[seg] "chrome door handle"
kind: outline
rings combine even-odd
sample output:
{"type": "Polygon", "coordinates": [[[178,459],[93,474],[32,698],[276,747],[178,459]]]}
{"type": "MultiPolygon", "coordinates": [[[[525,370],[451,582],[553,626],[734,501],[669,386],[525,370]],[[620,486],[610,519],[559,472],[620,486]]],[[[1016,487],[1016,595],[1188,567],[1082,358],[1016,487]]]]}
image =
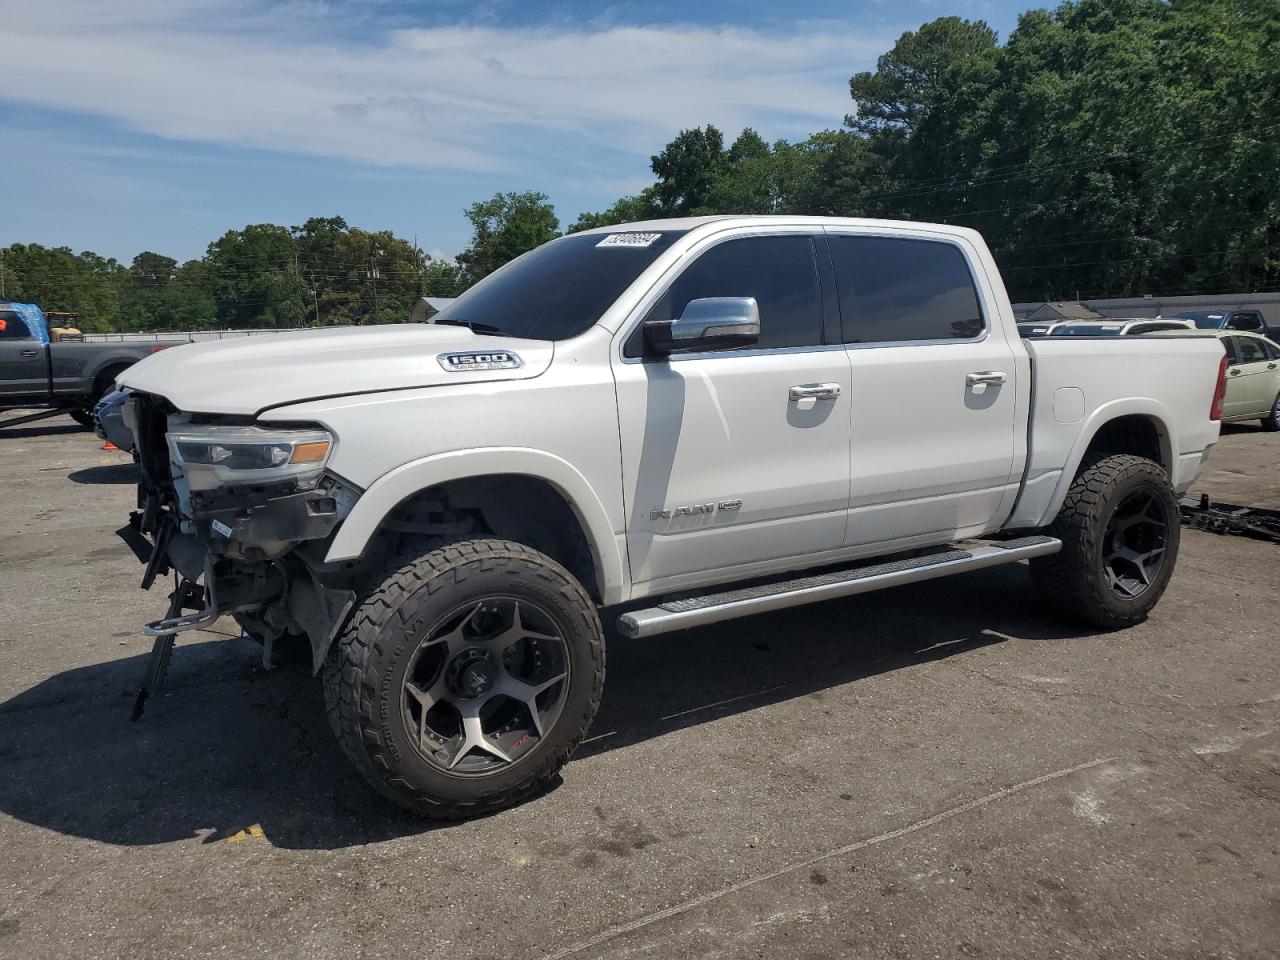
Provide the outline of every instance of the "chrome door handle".
{"type": "Polygon", "coordinates": [[[1231,376],[1238,376],[1241,372],[1238,368],[1234,368],[1228,371],[1231,376]]]}
{"type": "Polygon", "coordinates": [[[789,400],[793,402],[805,399],[834,400],[840,395],[841,389],[839,384],[832,383],[793,385],[789,390],[789,400]]]}
{"type": "Polygon", "coordinates": [[[20,357],[29,359],[34,358],[38,355],[38,351],[29,349],[24,349],[20,351],[20,357]]]}
{"type": "Polygon", "coordinates": [[[972,372],[966,375],[966,381],[968,385],[973,386],[987,384],[1002,384],[1006,382],[1007,378],[1006,372],[998,371],[983,371],[979,372],[972,372]]]}

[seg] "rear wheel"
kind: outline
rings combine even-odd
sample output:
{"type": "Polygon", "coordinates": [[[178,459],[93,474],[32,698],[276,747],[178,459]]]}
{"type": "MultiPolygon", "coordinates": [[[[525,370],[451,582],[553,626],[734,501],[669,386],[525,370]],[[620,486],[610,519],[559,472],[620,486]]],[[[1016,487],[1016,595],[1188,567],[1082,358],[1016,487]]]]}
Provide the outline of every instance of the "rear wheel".
{"type": "Polygon", "coordinates": [[[525,799],[548,785],[587,731],[598,707],[605,672],[602,632],[594,604],[578,582],[554,560],[518,543],[485,539],[446,545],[390,572],[364,596],[329,652],[324,671],[325,702],[330,721],[346,755],[377,790],[401,806],[430,817],[457,818],[493,811],[525,799]]]}
{"type": "Polygon", "coordinates": [[[86,428],[94,429],[94,421],[91,408],[81,407],[67,409],[69,416],[78,424],[86,428]]]}
{"type": "Polygon", "coordinates": [[[1064,542],[1060,553],[1030,561],[1034,584],[1064,615],[1102,628],[1115,629],[1142,621],[1164,593],[1175,563],[1180,540],[1179,509],[1168,475],[1158,464],[1136,455],[1114,455],[1095,461],[1079,472],[1049,533],[1064,542]]]}
{"type": "Polygon", "coordinates": [[[1280,431],[1280,394],[1278,394],[1274,401],[1271,409],[1268,415],[1262,419],[1262,426],[1264,430],[1273,432],[1280,431]]]}

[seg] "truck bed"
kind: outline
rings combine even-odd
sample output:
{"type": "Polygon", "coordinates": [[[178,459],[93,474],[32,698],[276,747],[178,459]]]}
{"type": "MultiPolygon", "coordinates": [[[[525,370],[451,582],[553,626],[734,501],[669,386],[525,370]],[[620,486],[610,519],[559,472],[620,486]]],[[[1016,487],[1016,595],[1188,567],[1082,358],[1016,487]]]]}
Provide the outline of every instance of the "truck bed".
{"type": "Polygon", "coordinates": [[[1179,494],[1184,493],[1196,475],[1209,447],[1217,440],[1219,424],[1209,418],[1223,348],[1217,339],[1190,334],[1186,336],[1029,338],[1023,340],[1031,361],[1031,392],[1027,457],[1023,489],[1008,526],[1017,528],[1042,526],[1051,520],[1097,426],[1120,416],[1140,417],[1156,424],[1162,459],[1179,494]]]}

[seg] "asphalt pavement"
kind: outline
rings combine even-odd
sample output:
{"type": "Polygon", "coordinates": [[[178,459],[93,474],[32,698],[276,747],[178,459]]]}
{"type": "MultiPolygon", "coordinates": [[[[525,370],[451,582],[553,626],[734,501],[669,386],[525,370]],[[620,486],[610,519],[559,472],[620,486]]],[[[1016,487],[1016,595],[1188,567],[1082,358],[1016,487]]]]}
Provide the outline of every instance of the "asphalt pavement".
{"type": "MultiPolygon", "coordinates": [[[[1280,958],[1280,545],[1187,530],[1170,590],[1147,623],[1116,633],[1094,633],[1053,618],[1037,600],[1023,567],[1002,568],[641,641],[610,638],[606,699],[588,740],[547,795],[481,820],[439,826],[401,813],[369,790],[338,754],[322,715],[318,683],[303,666],[263,672],[259,650],[227,621],[179,639],[165,695],[135,724],[128,714],[150,644],[139,627],[164,612],[163,591],[140,592],[138,563],[113,533],[133,504],[133,465],[63,418],[0,434],[0,958],[522,958],[1131,957],[1280,958]]],[[[1280,508],[1280,435],[1229,427],[1197,489],[1229,502],[1280,508]]]]}

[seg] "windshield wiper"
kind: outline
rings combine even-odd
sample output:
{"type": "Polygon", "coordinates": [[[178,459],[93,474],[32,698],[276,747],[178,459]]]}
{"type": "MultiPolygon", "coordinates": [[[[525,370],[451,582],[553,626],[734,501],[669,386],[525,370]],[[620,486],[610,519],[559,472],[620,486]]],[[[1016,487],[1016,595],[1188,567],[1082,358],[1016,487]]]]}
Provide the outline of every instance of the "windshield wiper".
{"type": "Polygon", "coordinates": [[[437,318],[432,322],[442,325],[452,325],[465,327],[469,329],[473,332],[480,335],[502,335],[504,332],[497,327],[492,325],[473,321],[469,321],[461,318],[449,318],[441,319],[437,318]]]}

